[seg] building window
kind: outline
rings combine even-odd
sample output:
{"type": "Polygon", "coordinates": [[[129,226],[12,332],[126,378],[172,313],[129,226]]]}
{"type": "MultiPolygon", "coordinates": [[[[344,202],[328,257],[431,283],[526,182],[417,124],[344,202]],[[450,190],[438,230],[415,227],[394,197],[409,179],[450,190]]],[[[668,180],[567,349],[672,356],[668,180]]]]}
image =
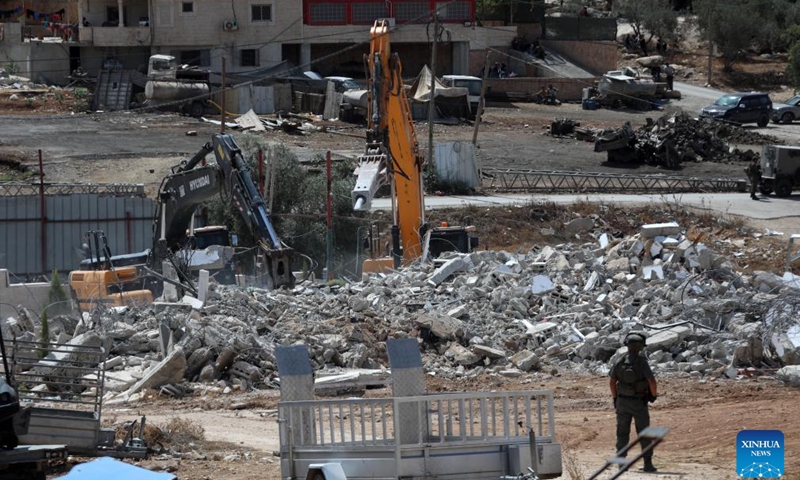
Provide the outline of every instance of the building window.
{"type": "Polygon", "coordinates": [[[180,64],[201,67],[210,67],[210,49],[205,49],[203,50],[187,50],[181,51],[176,54],[172,54],[179,59],[180,64]]]}
{"type": "Polygon", "coordinates": [[[420,23],[426,22],[430,19],[428,14],[430,9],[428,2],[404,2],[400,3],[394,3],[394,13],[397,23],[404,23],[411,22],[420,23]]]}
{"type": "Polygon", "coordinates": [[[240,66],[245,67],[254,67],[259,65],[259,58],[257,49],[241,49],[240,52],[240,66]]]}
{"type": "Polygon", "coordinates": [[[441,19],[445,21],[467,21],[471,20],[471,6],[470,2],[464,1],[453,2],[445,3],[437,2],[436,5],[437,10],[441,19]]]}
{"type": "Polygon", "coordinates": [[[194,2],[182,2],[182,13],[185,14],[189,14],[194,13],[194,2]]]}
{"type": "Polygon", "coordinates": [[[388,15],[386,3],[381,2],[381,3],[376,2],[374,3],[356,3],[352,4],[352,23],[357,24],[372,24],[376,19],[388,17],[388,15]]]}
{"type": "Polygon", "coordinates": [[[327,4],[310,4],[310,24],[346,24],[347,19],[346,14],[346,5],[342,3],[331,3],[327,4]]]}
{"type": "Polygon", "coordinates": [[[252,22],[269,22],[273,21],[272,10],[272,4],[252,4],[251,7],[251,18],[252,22]]]}

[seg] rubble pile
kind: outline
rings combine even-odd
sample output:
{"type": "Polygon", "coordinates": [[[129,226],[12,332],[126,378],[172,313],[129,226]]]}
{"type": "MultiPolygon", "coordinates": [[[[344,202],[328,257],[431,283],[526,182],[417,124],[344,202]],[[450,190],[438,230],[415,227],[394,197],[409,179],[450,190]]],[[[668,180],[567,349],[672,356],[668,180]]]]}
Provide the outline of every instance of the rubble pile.
{"type": "Polygon", "coordinates": [[[750,161],[759,154],[748,150],[740,150],[731,147],[738,145],[754,145],[777,144],[784,143],[772,136],[765,135],[728,123],[706,118],[695,119],[684,113],[674,115],[662,116],[654,124],[641,127],[636,133],[638,141],[653,145],[659,144],[668,139],[683,161],[706,161],[718,163],[733,163],[750,161]]]}
{"type": "MultiPolygon", "coordinates": [[[[426,372],[448,378],[471,377],[484,373],[513,377],[538,369],[547,373],[570,370],[603,374],[624,349],[620,340],[632,329],[648,333],[647,352],[656,372],[733,378],[749,373],[773,373],[791,383],[798,381],[800,358],[800,324],[795,313],[800,305],[800,277],[762,272],[743,275],[732,261],[686,235],[676,223],[645,225],[637,235],[615,239],[600,216],[570,220],[563,228],[576,242],[533,249],[525,253],[486,251],[446,256],[435,264],[421,262],[394,274],[370,276],[362,282],[339,285],[302,284],[289,291],[245,290],[213,285],[204,303],[191,298],[185,303],[156,303],[145,309],[117,309],[95,317],[85,314],[80,321],[61,316],[51,319],[50,333],[58,343],[107,345],[106,401],[121,402],[136,400],[145,389],[158,389],[179,396],[193,381],[220,392],[278,385],[274,350],[278,345],[306,344],[315,369],[386,369],[385,341],[390,338],[419,338],[426,372]]],[[[2,321],[5,338],[35,338],[36,320],[24,315],[2,321]]]]}
{"type": "Polygon", "coordinates": [[[4,90],[25,91],[46,88],[48,86],[35,84],[28,78],[11,74],[4,69],[0,68],[0,90],[4,90]]]}
{"type": "Polygon", "coordinates": [[[609,162],[638,162],[670,168],[678,168],[683,162],[709,162],[731,164],[749,162],[759,157],[759,152],[736,148],[742,145],[752,146],[770,144],[783,144],[780,140],[774,137],[747,130],[733,124],[705,118],[695,119],[684,113],[661,116],[654,122],[648,118],[648,123],[634,132],[628,125],[615,129],[608,129],[595,133],[595,152],[607,151],[609,162]]]}

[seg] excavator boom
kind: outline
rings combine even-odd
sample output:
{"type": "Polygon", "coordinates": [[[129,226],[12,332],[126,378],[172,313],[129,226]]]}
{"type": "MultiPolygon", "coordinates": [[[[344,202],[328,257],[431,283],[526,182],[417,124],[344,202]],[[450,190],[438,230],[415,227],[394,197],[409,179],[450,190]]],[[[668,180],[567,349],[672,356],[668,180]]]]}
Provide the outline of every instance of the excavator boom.
{"type": "Polygon", "coordinates": [[[355,210],[368,210],[376,191],[382,186],[392,184],[394,221],[392,257],[394,266],[407,265],[422,255],[422,246],[420,230],[424,223],[424,201],[422,181],[423,160],[420,154],[407,96],[403,85],[401,64],[397,55],[390,52],[389,25],[386,20],[377,20],[370,32],[370,52],[367,58],[368,72],[368,126],[366,152],[359,159],[359,174],[351,196],[355,210]]]}

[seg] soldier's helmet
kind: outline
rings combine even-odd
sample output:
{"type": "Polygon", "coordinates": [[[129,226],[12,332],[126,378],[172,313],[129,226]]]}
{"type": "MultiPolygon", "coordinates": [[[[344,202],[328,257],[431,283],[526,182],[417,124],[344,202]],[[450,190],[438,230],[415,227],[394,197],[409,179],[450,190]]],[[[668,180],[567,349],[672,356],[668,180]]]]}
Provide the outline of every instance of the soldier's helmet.
{"type": "Polygon", "coordinates": [[[646,336],[643,332],[633,331],[626,335],[624,342],[624,346],[630,346],[642,348],[646,345],[646,336]]]}

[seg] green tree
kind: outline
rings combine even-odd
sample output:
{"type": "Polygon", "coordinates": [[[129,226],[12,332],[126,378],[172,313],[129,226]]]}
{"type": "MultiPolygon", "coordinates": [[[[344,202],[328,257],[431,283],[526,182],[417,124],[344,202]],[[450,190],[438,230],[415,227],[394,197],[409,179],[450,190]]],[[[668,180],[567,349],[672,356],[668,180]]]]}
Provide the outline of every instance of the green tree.
{"type": "MultiPolygon", "coordinates": [[[[297,252],[296,261],[301,262],[304,254],[312,259],[318,273],[325,264],[326,248],[326,196],[327,182],[324,172],[323,157],[313,159],[322,164],[323,168],[306,169],[300,163],[296,155],[282,144],[269,143],[259,137],[247,135],[241,138],[239,142],[254,179],[259,175],[256,162],[258,149],[262,150],[266,158],[272,158],[275,163],[275,178],[271,212],[272,220],[281,240],[297,252]]],[[[353,175],[354,163],[337,161],[334,165],[332,191],[333,195],[334,233],[337,258],[341,268],[353,256],[356,248],[356,230],[361,223],[351,218],[353,214],[350,196],[355,180],[353,175]]],[[[239,235],[239,246],[256,246],[256,240],[243,221],[228,196],[214,198],[207,204],[210,224],[226,225],[232,233],[239,235]]],[[[308,268],[297,263],[293,268],[308,268]]],[[[269,192],[265,200],[269,203],[269,192]]]]}
{"type": "Polygon", "coordinates": [[[614,4],[614,11],[618,17],[626,18],[630,23],[636,35],[641,36],[645,34],[648,42],[654,37],[660,38],[669,42],[677,41],[678,14],[674,11],[670,0],[617,0],[614,4]]]}
{"type": "Polygon", "coordinates": [[[66,292],[61,281],[57,270],[53,269],[48,295],[49,305],[46,306],[44,310],[49,312],[54,315],[66,314],[71,312],[71,306],[66,292]]]}
{"type": "Polygon", "coordinates": [[[715,44],[724,62],[724,70],[728,72],[732,71],[735,63],[745,58],[749,50],[761,51],[787,47],[789,43],[785,33],[790,25],[798,20],[798,6],[786,0],[776,0],[761,2],[751,2],[747,0],[727,0],[723,3],[713,0],[696,0],[695,9],[698,15],[698,24],[704,39],[715,44]]]}
{"type": "MultiPolygon", "coordinates": [[[[796,90],[800,89],[800,41],[796,41],[789,50],[788,55],[788,60],[786,69],[786,73],[789,79],[796,90]]],[[[800,29],[800,26],[796,27],[800,29]]]]}

